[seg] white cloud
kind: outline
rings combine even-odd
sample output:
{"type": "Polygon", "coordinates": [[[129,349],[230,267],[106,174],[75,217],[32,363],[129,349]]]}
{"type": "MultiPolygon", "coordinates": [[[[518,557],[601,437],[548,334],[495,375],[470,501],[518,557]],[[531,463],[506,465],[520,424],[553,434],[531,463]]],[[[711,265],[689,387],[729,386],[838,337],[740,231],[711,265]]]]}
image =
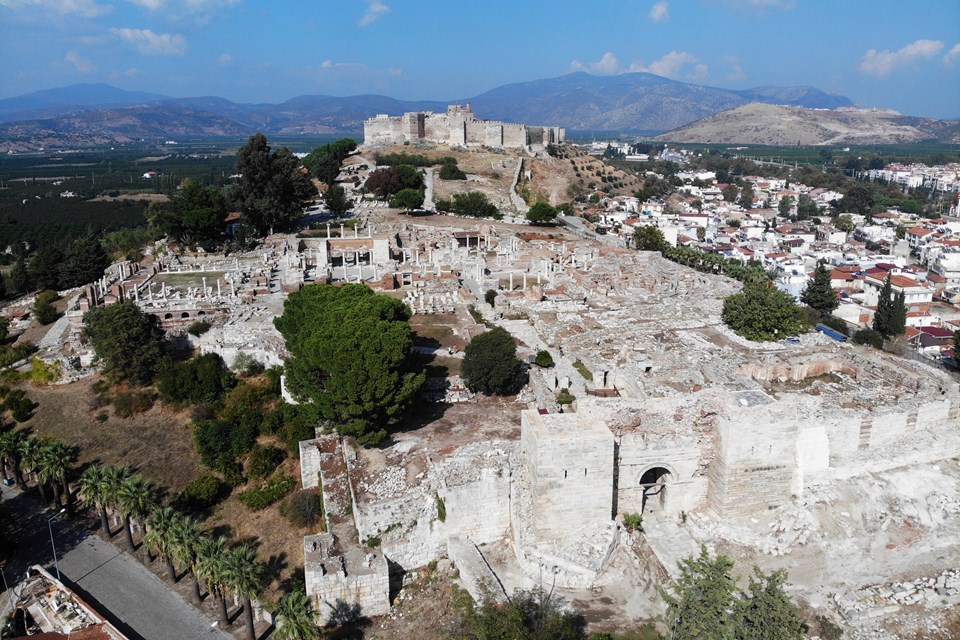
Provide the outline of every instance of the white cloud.
{"type": "Polygon", "coordinates": [[[90,60],[83,58],[75,51],[71,50],[65,56],[64,61],[70,64],[79,72],[84,74],[93,72],[96,68],[90,60]]]}
{"type": "Polygon", "coordinates": [[[653,5],[649,13],[649,18],[655,22],[660,22],[669,18],[668,8],[669,10],[669,3],[665,0],[661,0],[653,5]]]}
{"type": "Polygon", "coordinates": [[[723,56],[723,61],[730,65],[730,70],[726,76],[727,80],[736,82],[746,80],[747,76],[740,64],[738,57],[733,55],[723,56]]]}
{"type": "Polygon", "coordinates": [[[390,8],[385,4],[377,0],[369,0],[367,9],[357,25],[362,28],[370,25],[377,21],[381,16],[391,12],[390,8]]]}
{"type": "Polygon", "coordinates": [[[165,4],[166,0],[127,0],[132,4],[154,11],[161,8],[165,4]]]}
{"type": "Polygon", "coordinates": [[[957,43],[950,49],[944,57],[943,60],[944,63],[950,65],[960,60],[960,43],[957,43]]]}
{"type": "Polygon", "coordinates": [[[149,29],[113,28],[111,32],[135,48],[141,53],[147,55],[184,55],[187,50],[187,43],[184,37],[178,34],[158,34],[149,29]]]}
{"type": "Polygon", "coordinates": [[[575,59],[571,64],[571,69],[575,71],[587,71],[599,75],[613,75],[621,72],[618,59],[612,52],[605,52],[599,61],[592,63],[584,64],[575,59]]]}
{"type": "Polygon", "coordinates": [[[40,8],[61,15],[78,15],[91,18],[106,14],[113,10],[110,5],[100,5],[94,0],[0,0],[0,6],[6,7],[15,10],[30,8],[40,8]]]}
{"type": "Polygon", "coordinates": [[[599,75],[615,75],[628,72],[646,72],[675,79],[681,78],[692,81],[701,81],[710,77],[709,67],[705,64],[699,62],[697,57],[687,52],[672,51],[647,66],[642,62],[634,62],[625,68],[620,66],[619,59],[611,52],[607,52],[596,62],[584,64],[577,60],[571,62],[571,71],[586,71],[599,75]]]}
{"type": "Polygon", "coordinates": [[[135,67],[131,67],[123,71],[117,71],[113,72],[110,76],[112,80],[116,80],[124,78],[132,78],[137,76],[140,74],[140,70],[135,67]]]}
{"type": "Polygon", "coordinates": [[[872,49],[868,50],[861,60],[858,68],[860,72],[870,75],[881,77],[888,75],[897,68],[904,66],[916,60],[930,58],[937,54],[944,46],[943,41],[935,40],[920,39],[913,42],[896,51],[885,50],[879,51],[872,49]]]}
{"type": "Polygon", "coordinates": [[[221,66],[227,66],[231,64],[235,61],[235,57],[228,53],[222,53],[217,59],[217,64],[221,66]]]}

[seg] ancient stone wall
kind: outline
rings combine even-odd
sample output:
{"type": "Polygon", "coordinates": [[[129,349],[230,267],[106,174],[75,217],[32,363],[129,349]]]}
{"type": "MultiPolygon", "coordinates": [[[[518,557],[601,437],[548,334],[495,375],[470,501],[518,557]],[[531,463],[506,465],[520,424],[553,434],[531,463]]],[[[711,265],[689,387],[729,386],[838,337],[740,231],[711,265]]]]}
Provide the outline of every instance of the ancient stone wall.
{"type": "Polygon", "coordinates": [[[707,490],[707,478],[702,476],[696,476],[703,455],[694,443],[680,441],[675,436],[669,435],[633,433],[621,436],[618,449],[616,510],[618,514],[643,512],[644,488],[641,484],[641,479],[648,470],[660,468],[669,471],[669,476],[664,479],[665,489],[662,511],[667,514],[694,510],[705,501],[707,490]]]}
{"type": "Polygon", "coordinates": [[[521,412],[521,446],[528,474],[533,501],[532,515],[534,535],[546,539],[561,538],[578,529],[612,520],[613,492],[614,438],[604,423],[576,414],[560,414],[540,415],[537,411],[526,410],[521,412]]]}

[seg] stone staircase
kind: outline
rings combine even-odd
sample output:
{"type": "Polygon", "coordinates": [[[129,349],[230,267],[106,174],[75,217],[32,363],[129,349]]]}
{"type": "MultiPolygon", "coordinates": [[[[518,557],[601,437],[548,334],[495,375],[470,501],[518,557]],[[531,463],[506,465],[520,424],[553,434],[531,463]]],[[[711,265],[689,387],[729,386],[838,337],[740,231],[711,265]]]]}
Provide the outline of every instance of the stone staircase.
{"type": "Polygon", "coordinates": [[[643,525],[644,538],[658,560],[672,579],[676,580],[680,575],[678,563],[681,559],[692,556],[697,557],[700,552],[700,546],[685,528],[676,523],[675,516],[667,515],[660,516],[648,516],[644,518],[643,525]]]}

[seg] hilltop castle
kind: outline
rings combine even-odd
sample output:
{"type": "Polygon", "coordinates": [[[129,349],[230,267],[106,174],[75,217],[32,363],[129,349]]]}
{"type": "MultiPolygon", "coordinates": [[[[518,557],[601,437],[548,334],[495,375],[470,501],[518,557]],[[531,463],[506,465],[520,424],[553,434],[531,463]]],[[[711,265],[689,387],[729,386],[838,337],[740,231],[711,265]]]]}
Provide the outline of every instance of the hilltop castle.
{"type": "Polygon", "coordinates": [[[427,141],[456,146],[486,146],[491,148],[536,150],[551,144],[558,144],[565,141],[565,129],[558,127],[534,126],[496,121],[476,119],[469,103],[465,105],[450,105],[444,115],[431,112],[407,112],[400,116],[378,115],[364,121],[364,144],[370,146],[397,144],[409,141],[427,141]]]}

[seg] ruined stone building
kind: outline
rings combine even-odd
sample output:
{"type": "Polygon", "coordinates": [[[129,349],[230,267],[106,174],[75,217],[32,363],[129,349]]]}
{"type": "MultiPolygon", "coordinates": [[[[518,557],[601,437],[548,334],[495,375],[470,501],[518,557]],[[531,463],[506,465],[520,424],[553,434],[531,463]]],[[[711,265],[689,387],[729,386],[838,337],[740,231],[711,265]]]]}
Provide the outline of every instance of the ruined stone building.
{"type": "Polygon", "coordinates": [[[364,121],[364,144],[368,146],[386,145],[423,141],[463,147],[482,146],[498,149],[541,149],[550,144],[558,144],[565,141],[565,129],[558,127],[540,126],[476,119],[469,103],[465,105],[450,105],[444,115],[431,112],[409,112],[399,116],[380,114],[364,121]]]}

